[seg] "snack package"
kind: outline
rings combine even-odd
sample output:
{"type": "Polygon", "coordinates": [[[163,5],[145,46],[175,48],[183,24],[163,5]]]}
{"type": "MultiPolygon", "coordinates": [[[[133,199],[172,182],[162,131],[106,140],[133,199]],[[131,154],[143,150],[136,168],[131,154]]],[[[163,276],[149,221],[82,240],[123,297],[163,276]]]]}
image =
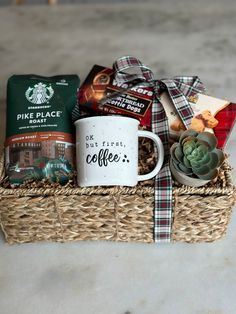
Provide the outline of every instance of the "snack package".
{"type": "MultiPolygon", "coordinates": [[[[114,73],[112,69],[106,68],[98,65],[94,65],[78,92],[78,103],[81,110],[87,112],[101,114],[118,114],[130,116],[139,119],[141,125],[150,127],[151,123],[151,107],[153,96],[152,88],[136,86],[126,90],[130,86],[127,84],[119,84],[114,78],[114,73]],[[116,95],[116,97],[106,100],[106,97],[112,96],[116,95]]],[[[75,114],[73,118],[75,120],[79,117],[75,114]]]]}
{"type": "Polygon", "coordinates": [[[236,140],[235,136],[235,132],[233,129],[235,130],[236,114],[236,104],[231,102],[228,106],[216,114],[215,118],[219,121],[218,125],[214,128],[214,132],[218,140],[218,148],[224,148],[230,136],[232,135],[232,140],[236,140]]]}
{"type": "MultiPolygon", "coordinates": [[[[214,133],[214,131],[217,127],[220,121],[219,120],[217,114],[227,107],[230,104],[229,101],[220,99],[200,93],[188,98],[189,103],[190,103],[194,113],[191,123],[190,128],[198,132],[208,131],[209,132],[214,133]]],[[[168,119],[170,134],[172,138],[178,138],[185,129],[186,129],[171,101],[170,97],[166,91],[161,96],[161,101],[165,109],[168,119]]]]}
{"type": "Polygon", "coordinates": [[[44,77],[36,75],[14,75],[8,80],[7,93],[7,119],[5,149],[6,172],[12,185],[19,185],[28,180],[41,180],[45,178],[52,182],[58,182],[64,185],[73,175],[75,167],[75,151],[74,126],[71,118],[71,114],[77,102],[76,95],[79,85],[79,77],[76,75],[63,75],[51,77],[44,77]]]}

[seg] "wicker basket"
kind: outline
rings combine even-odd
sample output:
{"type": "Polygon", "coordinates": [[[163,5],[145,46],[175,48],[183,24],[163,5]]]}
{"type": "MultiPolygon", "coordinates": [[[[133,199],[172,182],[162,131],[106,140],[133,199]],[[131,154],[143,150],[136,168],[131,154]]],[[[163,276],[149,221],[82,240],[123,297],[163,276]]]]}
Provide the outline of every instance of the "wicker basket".
{"type": "MultiPolygon", "coordinates": [[[[0,163],[0,224],[8,244],[41,241],[56,241],[60,242],[84,240],[102,240],[148,242],[153,242],[153,213],[154,191],[152,186],[139,185],[132,188],[123,187],[95,188],[20,188],[14,189],[4,188],[3,182],[5,177],[3,157],[0,163]]],[[[173,193],[173,207],[172,240],[190,242],[211,242],[224,236],[226,232],[235,198],[235,188],[232,183],[230,167],[225,162],[216,183],[200,188],[193,188],[182,186],[174,186],[173,193]]]]}

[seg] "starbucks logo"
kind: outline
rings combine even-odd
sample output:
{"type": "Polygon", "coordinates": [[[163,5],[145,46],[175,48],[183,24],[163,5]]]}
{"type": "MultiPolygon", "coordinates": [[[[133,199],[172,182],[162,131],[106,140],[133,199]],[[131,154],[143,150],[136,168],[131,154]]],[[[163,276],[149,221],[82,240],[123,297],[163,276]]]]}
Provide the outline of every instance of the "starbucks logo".
{"type": "Polygon", "coordinates": [[[51,99],[54,94],[54,91],[51,86],[52,85],[48,86],[46,84],[39,82],[39,83],[34,85],[33,87],[30,87],[26,90],[25,95],[28,101],[34,104],[41,104],[45,103],[50,99],[51,99]]]}

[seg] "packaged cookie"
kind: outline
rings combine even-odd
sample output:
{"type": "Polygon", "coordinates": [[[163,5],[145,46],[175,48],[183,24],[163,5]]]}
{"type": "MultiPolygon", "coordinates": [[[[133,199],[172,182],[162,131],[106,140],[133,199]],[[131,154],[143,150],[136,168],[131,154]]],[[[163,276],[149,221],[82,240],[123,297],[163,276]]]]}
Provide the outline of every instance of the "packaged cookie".
{"type": "MultiPolygon", "coordinates": [[[[198,132],[207,131],[213,133],[219,122],[217,118],[217,113],[224,109],[229,105],[229,101],[220,99],[210,96],[199,93],[189,98],[188,100],[193,110],[194,114],[191,123],[190,128],[198,132]]],[[[170,97],[166,91],[161,96],[161,102],[165,109],[168,119],[170,135],[174,138],[178,138],[182,132],[186,129],[171,101],[170,97]]]]}
{"type": "Polygon", "coordinates": [[[143,86],[131,86],[127,83],[121,84],[116,81],[114,76],[114,72],[112,69],[104,67],[98,65],[94,65],[79,90],[78,95],[78,104],[79,108],[73,112],[73,118],[74,120],[78,119],[80,110],[92,114],[118,114],[133,117],[139,120],[141,125],[149,127],[151,126],[151,108],[153,97],[153,91],[151,87],[143,86]]]}

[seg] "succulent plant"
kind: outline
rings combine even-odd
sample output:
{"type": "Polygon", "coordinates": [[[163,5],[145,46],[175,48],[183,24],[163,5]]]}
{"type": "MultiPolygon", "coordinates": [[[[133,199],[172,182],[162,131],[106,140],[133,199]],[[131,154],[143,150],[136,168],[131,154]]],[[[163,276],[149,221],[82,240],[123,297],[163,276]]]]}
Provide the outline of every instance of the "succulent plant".
{"type": "Polygon", "coordinates": [[[211,180],[217,177],[218,173],[218,168],[222,163],[224,159],[224,153],[220,150],[216,148],[217,143],[217,139],[213,134],[209,132],[205,132],[199,133],[193,130],[188,130],[183,132],[180,138],[179,143],[175,143],[171,148],[172,163],[175,169],[183,173],[189,177],[196,178],[203,180],[211,180]]]}

